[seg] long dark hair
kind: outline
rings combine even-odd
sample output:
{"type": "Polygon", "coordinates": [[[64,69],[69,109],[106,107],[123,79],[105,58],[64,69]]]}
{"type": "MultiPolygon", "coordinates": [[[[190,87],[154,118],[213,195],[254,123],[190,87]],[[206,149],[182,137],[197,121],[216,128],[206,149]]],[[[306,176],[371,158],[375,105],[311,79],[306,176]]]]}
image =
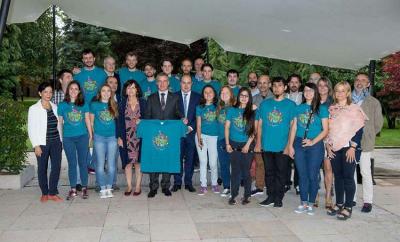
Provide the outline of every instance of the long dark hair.
{"type": "MultiPolygon", "coordinates": [[[[307,87],[313,90],[314,91],[314,95],[313,99],[311,103],[311,109],[312,113],[319,113],[319,109],[321,100],[320,95],[318,91],[317,85],[313,83],[309,82],[308,81],[305,85],[305,87],[307,87]]],[[[306,100],[304,94],[305,89],[304,87],[303,94],[303,99],[302,103],[306,103],[306,100]]]]}
{"type": "Polygon", "coordinates": [[[138,99],[142,97],[142,91],[137,81],[132,79],[133,80],[128,80],[124,83],[122,91],[122,94],[124,98],[127,98],[128,96],[126,93],[127,88],[133,84],[134,84],[134,85],[136,89],[136,96],[138,99]]]}
{"type": "Polygon", "coordinates": [[[202,92],[201,98],[199,104],[202,108],[203,107],[206,105],[206,100],[204,96],[205,90],[207,88],[211,88],[214,94],[214,97],[212,103],[215,107],[216,106],[218,102],[218,98],[217,94],[215,90],[212,86],[208,84],[203,87],[202,92]]]}
{"type": "Polygon", "coordinates": [[[248,97],[248,101],[245,108],[244,109],[243,116],[243,120],[247,121],[246,122],[246,127],[245,129],[248,136],[251,136],[255,134],[255,113],[253,109],[253,102],[251,93],[250,89],[246,87],[241,87],[238,93],[236,102],[234,106],[236,108],[240,108],[240,96],[243,92],[247,92],[248,97]]]}
{"type": "Polygon", "coordinates": [[[70,82],[67,87],[64,99],[65,102],[69,103],[71,102],[71,98],[70,95],[69,90],[72,85],[77,85],[79,90],[79,91],[78,95],[74,103],[74,105],[79,106],[83,106],[85,102],[80,85],[77,81],[74,80],[70,82]]]}

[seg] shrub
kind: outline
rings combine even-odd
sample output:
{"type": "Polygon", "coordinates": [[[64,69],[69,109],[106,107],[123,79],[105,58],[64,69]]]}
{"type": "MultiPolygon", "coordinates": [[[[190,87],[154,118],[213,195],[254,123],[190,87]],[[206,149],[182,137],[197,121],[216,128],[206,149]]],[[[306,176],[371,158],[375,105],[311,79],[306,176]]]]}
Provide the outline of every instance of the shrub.
{"type": "Polygon", "coordinates": [[[18,174],[25,166],[25,161],[27,156],[26,151],[26,141],[27,137],[26,124],[27,117],[25,109],[23,105],[10,99],[6,98],[0,96],[0,166],[0,173],[4,172],[14,174],[18,174]]]}

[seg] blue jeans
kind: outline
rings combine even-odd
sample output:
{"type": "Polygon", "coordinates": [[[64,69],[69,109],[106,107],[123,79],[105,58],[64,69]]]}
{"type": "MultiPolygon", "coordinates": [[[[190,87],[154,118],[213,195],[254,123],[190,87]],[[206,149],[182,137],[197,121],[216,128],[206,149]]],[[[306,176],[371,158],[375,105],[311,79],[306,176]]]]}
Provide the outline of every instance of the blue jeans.
{"type": "Polygon", "coordinates": [[[300,197],[302,202],[314,203],[318,192],[319,186],[319,175],[321,164],[323,160],[324,156],[324,146],[322,141],[317,143],[312,146],[302,147],[302,138],[296,137],[294,142],[295,156],[295,163],[298,173],[299,179],[300,197]]]}
{"type": "Polygon", "coordinates": [[[88,134],[72,137],[63,137],[64,150],[68,161],[68,175],[70,183],[71,188],[75,188],[77,183],[77,165],[79,165],[79,169],[80,179],[83,187],[87,187],[88,181],[87,163],[86,161],[87,157],[88,141],[88,134]]]}
{"type": "Polygon", "coordinates": [[[224,189],[230,189],[230,164],[229,155],[225,148],[226,145],[225,140],[226,139],[221,139],[217,141],[217,143],[218,159],[220,164],[221,176],[221,177],[223,184],[224,189]]]}
{"type": "Polygon", "coordinates": [[[107,189],[111,189],[113,183],[115,172],[115,167],[116,161],[115,161],[117,149],[117,140],[114,136],[108,137],[101,136],[94,134],[94,146],[97,160],[96,165],[96,179],[98,183],[102,190],[107,189]],[[107,159],[107,171],[105,171],[105,165],[107,159]]]}

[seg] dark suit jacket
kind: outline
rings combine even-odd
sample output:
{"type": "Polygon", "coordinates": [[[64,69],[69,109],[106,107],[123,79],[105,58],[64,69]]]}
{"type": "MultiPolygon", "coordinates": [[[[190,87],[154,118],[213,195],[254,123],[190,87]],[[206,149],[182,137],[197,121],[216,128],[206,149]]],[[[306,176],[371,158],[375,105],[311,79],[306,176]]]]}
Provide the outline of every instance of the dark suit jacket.
{"type": "Polygon", "coordinates": [[[147,100],[146,109],[144,115],[144,119],[149,119],[170,120],[174,120],[183,118],[184,116],[180,110],[179,107],[179,96],[171,92],[168,92],[165,109],[163,111],[161,108],[161,104],[159,96],[159,92],[157,92],[150,95],[147,100]]]}
{"type": "MultiPolygon", "coordinates": [[[[125,122],[125,118],[126,104],[127,100],[126,98],[122,98],[121,102],[119,104],[119,114],[116,122],[117,130],[117,134],[118,138],[121,138],[123,142],[123,147],[119,147],[120,154],[122,163],[122,168],[124,169],[128,161],[128,155],[126,147],[127,147],[126,127],[125,122]]],[[[146,101],[143,99],[139,99],[139,103],[141,115],[142,117],[146,108],[146,101]]],[[[140,155],[139,153],[139,157],[140,159],[140,155]]]]}
{"type": "MultiPolygon", "coordinates": [[[[192,91],[190,95],[190,97],[187,114],[188,123],[187,125],[193,128],[193,131],[191,132],[195,132],[196,128],[196,107],[199,103],[201,98],[201,95],[192,91]]],[[[179,98],[179,109],[180,111],[183,115],[184,117],[184,107],[182,93],[183,92],[179,91],[175,93],[177,94],[179,98]]]]}

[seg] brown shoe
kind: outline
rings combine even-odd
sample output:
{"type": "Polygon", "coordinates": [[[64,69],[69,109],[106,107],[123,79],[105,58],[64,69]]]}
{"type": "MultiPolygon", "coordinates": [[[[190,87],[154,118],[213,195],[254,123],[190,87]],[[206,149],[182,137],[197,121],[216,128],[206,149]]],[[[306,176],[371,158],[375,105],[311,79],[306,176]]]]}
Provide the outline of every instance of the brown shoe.
{"type": "Polygon", "coordinates": [[[48,201],[48,195],[42,195],[40,199],[40,203],[41,201],[43,203],[48,201]]]}
{"type": "Polygon", "coordinates": [[[82,199],[87,199],[89,197],[88,192],[88,191],[87,187],[83,187],[82,190],[82,199]]]}
{"type": "Polygon", "coordinates": [[[64,200],[57,195],[48,195],[48,200],[53,200],[51,201],[60,202],[64,200]]]}

